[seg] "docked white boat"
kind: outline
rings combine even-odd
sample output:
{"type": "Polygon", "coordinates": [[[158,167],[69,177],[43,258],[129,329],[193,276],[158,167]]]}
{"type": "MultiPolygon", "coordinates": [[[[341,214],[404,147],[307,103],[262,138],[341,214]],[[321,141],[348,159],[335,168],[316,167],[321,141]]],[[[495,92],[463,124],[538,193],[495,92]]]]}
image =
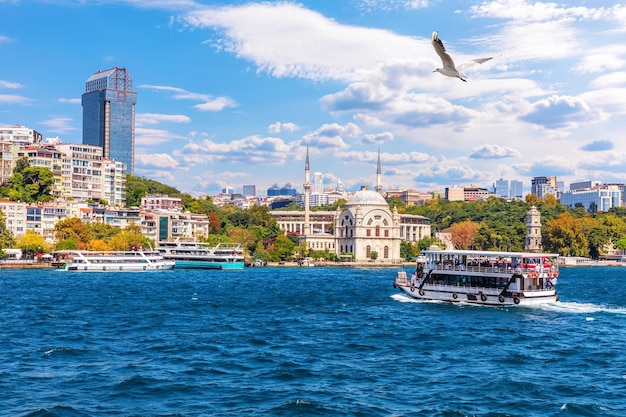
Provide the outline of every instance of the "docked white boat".
{"type": "Polygon", "coordinates": [[[425,257],[425,262],[418,262],[416,269],[409,277],[405,271],[399,271],[394,284],[398,288],[404,293],[416,299],[456,302],[496,306],[521,305],[530,305],[556,302],[560,299],[554,286],[559,275],[558,264],[558,254],[537,253],[447,250],[428,250],[422,252],[425,257]]]}
{"type": "Polygon", "coordinates": [[[71,250],[55,252],[55,255],[61,260],[65,262],[63,269],[70,271],[102,272],[137,271],[150,271],[169,270],[173,269],[175,265],[174,261],[166,260],[156,251],[92,251],[71,250]]]}
{"type": "Polygon", "coordinates": [[[237,243],[220,243],[215,246],[203,242],[174,240],[176,241],[162,241],[158,243],[157,251],[166,259],[175,261],[177,269],[243,269],[245,265],[244,262],[244,251],[242,246],[237,243]]]}

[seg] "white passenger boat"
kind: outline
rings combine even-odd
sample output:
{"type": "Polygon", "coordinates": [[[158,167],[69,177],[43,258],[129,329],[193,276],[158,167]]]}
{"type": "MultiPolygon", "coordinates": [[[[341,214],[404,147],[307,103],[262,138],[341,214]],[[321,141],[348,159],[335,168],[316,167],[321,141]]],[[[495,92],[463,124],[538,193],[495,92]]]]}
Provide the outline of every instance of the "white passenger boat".
{"type": "Polygon", "coordinates": [[[66,251],[60,251],[53,253],[58,257],[60,261],[64,261],[64,269],[68,271],[106,272],[133,271],[148,271],[169,270],[173,269],[175,265],[174,261],[165,260],[157,251],[93,251],[70,250],[66,251]]]}
{"type": "Polygon", "coordinates": [[[165,259],[176,261],[176,268],[187,269],[244,269],[244,251],[242,246],[237,243],[220,243],[215,246],[203,242],[174,240],[176,241],[161,241],[156,248],[165,259]]]}
{"type": "Polygon", "coordinates": [[[530,305],[556,302],[560,299],[554,287],[559,274],[558,265],[558,254],[538,253],[449,250],[432,250],[422,251],[426,262],[418,262],[416,269],[409,277],[405,271],[398,272],[394,285],[404,293],[416,299],[469,303],[473,304],[506,306],[511,305],[530,305]]]}

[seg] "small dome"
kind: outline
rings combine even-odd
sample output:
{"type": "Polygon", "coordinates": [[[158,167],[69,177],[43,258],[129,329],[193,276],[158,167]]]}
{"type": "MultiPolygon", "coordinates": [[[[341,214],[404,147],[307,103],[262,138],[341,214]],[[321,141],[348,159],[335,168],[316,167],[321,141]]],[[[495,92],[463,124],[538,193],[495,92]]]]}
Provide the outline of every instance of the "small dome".
{"type": "Polygon", "coordinates": [[[355,192],[349,199],[346,204],[346,207],[357,206],[383,206],[388,207],[388,203],[386,201],[380,194],[374,191],[368,190],[360,190],[362,191],[355,192]]]}

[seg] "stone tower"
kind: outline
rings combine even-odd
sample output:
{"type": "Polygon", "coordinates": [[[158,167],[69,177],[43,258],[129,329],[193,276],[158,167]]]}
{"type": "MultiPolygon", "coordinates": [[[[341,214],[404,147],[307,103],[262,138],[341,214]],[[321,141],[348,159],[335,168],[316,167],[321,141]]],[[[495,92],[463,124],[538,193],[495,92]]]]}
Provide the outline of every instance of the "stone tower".
{"type": "Polygon", "coordinates": [[[525,247],[525,251],[530,252],[542,252],[542,242],[540,213],[535,206],[532,206],[527,213],[526,218],[526,230],[525,247]]]}

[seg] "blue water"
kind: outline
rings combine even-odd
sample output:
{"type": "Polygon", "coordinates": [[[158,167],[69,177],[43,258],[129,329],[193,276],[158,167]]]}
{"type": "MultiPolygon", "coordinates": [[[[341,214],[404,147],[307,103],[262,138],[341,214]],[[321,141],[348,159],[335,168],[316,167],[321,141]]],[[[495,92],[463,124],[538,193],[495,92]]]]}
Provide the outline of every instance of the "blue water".
{"type": "Polygon", "coordinates": [[[396,269],[307,268],[256,268],[239,271],[205,271],[179,270],[150,273],[75,273],[52,270],[0,270],[0,415],[9,416],[453,416],[626,416],[626,268],[595,267],[563,269],[557,286],[562,302],[544,307],[482,307],[408,300],[391,287],[396,269]]]}

